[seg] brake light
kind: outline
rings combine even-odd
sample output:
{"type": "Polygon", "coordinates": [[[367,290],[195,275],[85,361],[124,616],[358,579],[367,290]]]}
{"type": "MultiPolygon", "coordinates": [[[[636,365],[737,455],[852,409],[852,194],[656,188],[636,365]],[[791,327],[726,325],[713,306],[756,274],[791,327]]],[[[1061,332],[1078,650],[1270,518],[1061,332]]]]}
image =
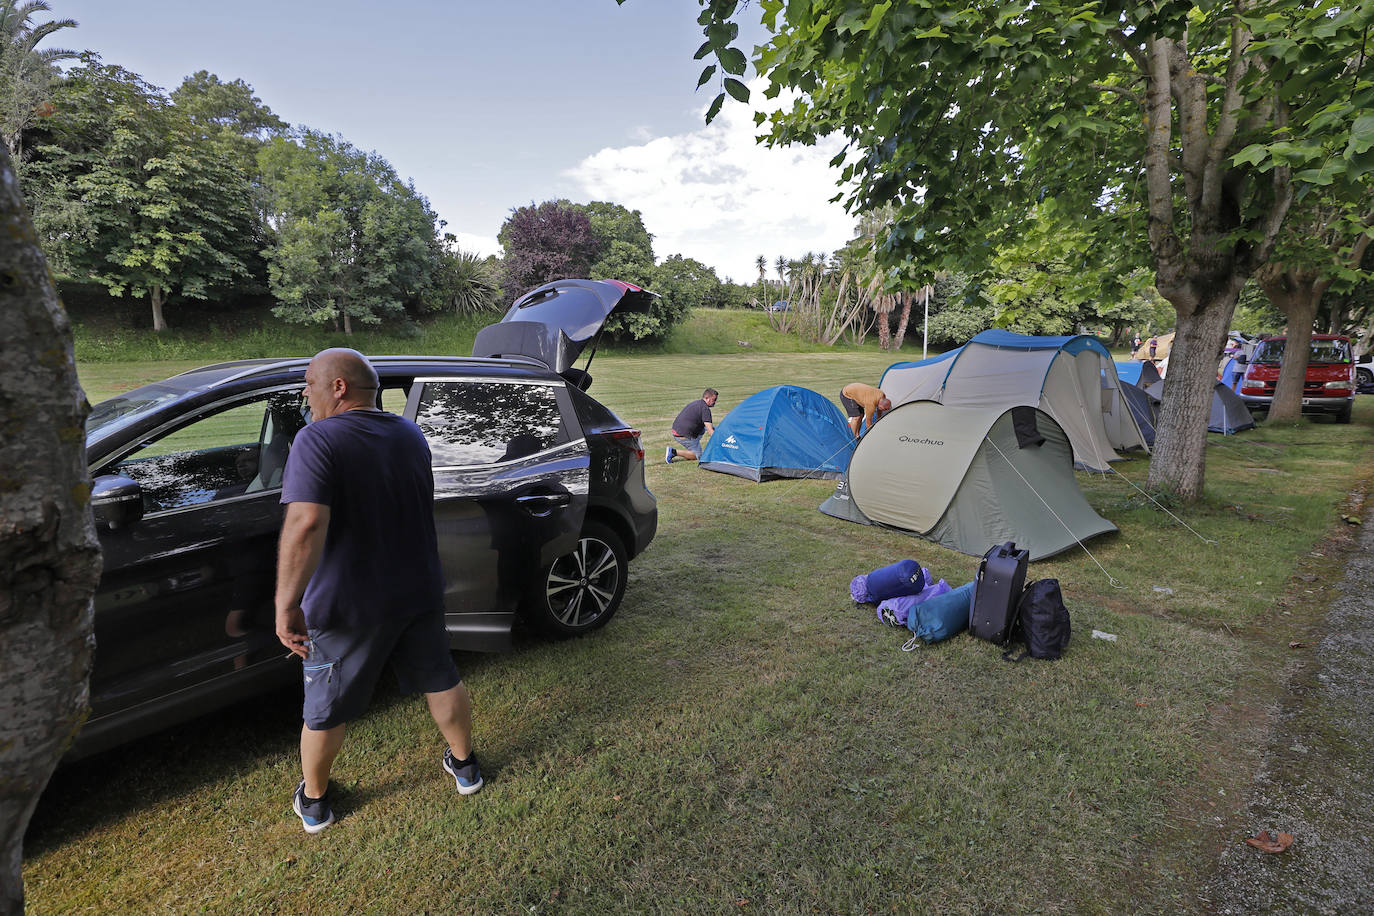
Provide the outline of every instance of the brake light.
{"type": "Polygon", "coordinates": [[[619,429],[606,434],[614,443],[626,449],[634,454],[636,458],[642,461],[645,455],[640,438],[640,431],[636,429],[619,429]]]}

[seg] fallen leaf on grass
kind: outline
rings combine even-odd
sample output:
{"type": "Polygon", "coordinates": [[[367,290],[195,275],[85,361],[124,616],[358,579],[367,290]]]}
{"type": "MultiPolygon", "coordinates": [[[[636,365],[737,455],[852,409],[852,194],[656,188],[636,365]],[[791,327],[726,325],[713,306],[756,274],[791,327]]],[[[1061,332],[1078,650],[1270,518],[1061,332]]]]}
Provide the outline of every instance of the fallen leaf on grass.
{"type": "Polygon", "coordinates": [[[1292,649],[1307,648],[1308,644],[1304,642],[1293,641],[1288,644],[1288,648],[1292,649]]]}
{"type": "Polygon", "coordinates": [[[1284,852],[1294,842],[1291,834],[1284,832],[1278,833],[1275,837],[1271,837],[1267,830],[1262,830],[1255,837],[1247,838],[1246,843],[1264,852],[1274,854],[1284,852]]]}

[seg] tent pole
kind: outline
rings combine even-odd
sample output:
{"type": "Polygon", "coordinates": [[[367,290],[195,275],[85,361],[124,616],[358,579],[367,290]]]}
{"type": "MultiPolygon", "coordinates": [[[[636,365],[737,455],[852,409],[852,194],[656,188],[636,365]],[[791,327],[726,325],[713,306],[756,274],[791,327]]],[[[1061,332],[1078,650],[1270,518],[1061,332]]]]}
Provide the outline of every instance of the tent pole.
{"type": "Polygon", "coordinates": [[[922,359],[927,359],[928,330],[929,308],[929,299],[933,289],[932,285],[927,284],[923,290],[924,307],[923,330],[923,346],[922,359]]]}

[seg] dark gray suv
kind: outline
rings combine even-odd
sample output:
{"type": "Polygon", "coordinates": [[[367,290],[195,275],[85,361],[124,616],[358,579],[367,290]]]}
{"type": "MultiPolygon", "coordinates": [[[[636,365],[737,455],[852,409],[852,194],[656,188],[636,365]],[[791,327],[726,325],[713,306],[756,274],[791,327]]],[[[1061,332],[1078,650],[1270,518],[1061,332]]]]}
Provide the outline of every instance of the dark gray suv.
{"type": "MultiPolygon", "coordinates": [[[[87,457],[95,482],[93,505],[104,553],[104,571],[95,599],[97,648],[91,685],[92,713],[69,757],[83,756],[299,677],[274,634],[273,596],[281,475],[294,436],[308,421],[301,394],[307,357],[284,360],[251,360],[206,366],[96,404],[87,426],[87,457]]],[[[656,501],[646,487],[640,435],[586,393],[592,377],[572,364],[613,311],[646,310],[652,294],[616,281],[567,280],[546,285],[517,300],[503,320],[479,333],[472,357],[372,356],[382,383],[378,406],[414,419],[427,435],[433,458],[436,521],[446,585],[447,626],[453,648],[496,651],[507,646],[517,617],[562,637],[602,627],[618,609],[626,586],[628,561],[647,547],[656,530],[656,501]]]]}

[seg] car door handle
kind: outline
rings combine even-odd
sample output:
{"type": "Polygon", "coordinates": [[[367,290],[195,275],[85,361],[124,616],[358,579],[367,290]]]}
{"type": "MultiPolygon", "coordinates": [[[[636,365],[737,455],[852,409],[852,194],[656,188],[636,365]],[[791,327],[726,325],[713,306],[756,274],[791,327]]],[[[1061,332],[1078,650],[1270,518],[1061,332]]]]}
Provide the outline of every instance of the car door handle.
{"type": "Polygon", "coordinates": [[[554,510],[567,507],[571,501],[571,494],[563,493],[556,494],[540,494],[517,497],[515,502],[529,514],[535,517],[548,517],[554,510]]]}

